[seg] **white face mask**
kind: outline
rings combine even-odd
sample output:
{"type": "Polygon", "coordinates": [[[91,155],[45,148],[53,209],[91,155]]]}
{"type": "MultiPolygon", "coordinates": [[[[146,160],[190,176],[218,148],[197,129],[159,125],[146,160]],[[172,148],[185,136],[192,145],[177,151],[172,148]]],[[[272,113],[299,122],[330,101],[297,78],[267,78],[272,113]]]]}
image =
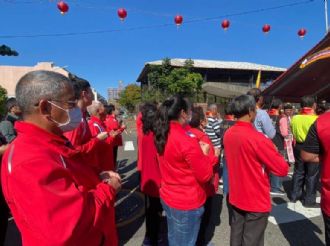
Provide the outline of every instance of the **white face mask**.
{"type": "Polygon", "coordinates": [[[48,101],[49,103],[58,108],[66,112],[68,117],[68,120],[64,123],[60,123],[53,119],[50,119],[54,122],[58,124],[58,127],[63,131],[61,132],[66,132],[71,131],[78,127],[82,119],[82,113],[80,109],[81,108],[75,107],[71,109],[64,109],[61,107],[55,104],[50,101],[48,101]]]}

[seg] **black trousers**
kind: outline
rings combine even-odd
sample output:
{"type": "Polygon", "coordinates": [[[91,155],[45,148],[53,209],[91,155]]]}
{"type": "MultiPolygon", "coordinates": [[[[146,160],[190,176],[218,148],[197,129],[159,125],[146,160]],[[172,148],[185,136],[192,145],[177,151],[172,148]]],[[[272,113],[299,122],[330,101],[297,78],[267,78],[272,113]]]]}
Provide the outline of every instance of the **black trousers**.
{"type": "Polygon", "coordinates": [[[151,245],[156,246],[158,245],[158,239],[160,232],[161,214],[163,210],[162,206],[160,202],[160,198],[154,197],[153,197],[146,195],[145,197],[149,204],[149,206],[147,206],[147,201],[146,204],[146,214],[145,212],[146,220],[146,237],[150,239],[150,241],[151,245]]]}
{"type": "Polygon", "coordinates": [[[0,217],[1,215],[0,222],[0,246],[4,245],[6,235],[8,224],[9,209],[3,196],[1,186],[0,189],[0,217]]]}
{"type": "Polygon", "coordinates": [[[323,216],[325,228],[325,236],[326,246],[330,246],[330,216],[327,216],[323,211],[323,216]]]}
{"type": "Polygon", "coordinates": [[[196,242],[196,246],[202,246],[207,245],[208,241],[206,238],[206,231],[211,220],[212,213],[212,209],[213,197],[211,196],[212,197],[208,197],[204,205],[204,212],[201,221],[198,237],[196,242]]]}
{"type": "Polygon", "coordinates": [[[117,162],[118,150],[118,146],[113,146],[113,156],[114,160],[113,158],[114,162],[114,167],[116,171],[117,166],[117,162]]]}
{"type": "Polygon", "coordinates": [[[232,206],[233,212],[232,218],[231,225],[230,246],[264,246],[264,233],[267,226],[269,213],[257,213],[244,211],[232,206]]]}
{"type": "Polygon", "coordinates": [[[320,167],[319,163],[311,163],[305,162],[301,159],[300,155],[302,146],[302,144],[297,144],[294,148],[295,162],[294,167],[294,171],[292,181],[292,185],[291,200],[295,201],[299,199],[303,200],[304,204],[308,205],[315,204],[316,200],[317,185],[319,180],[320,167]],[[306,187],[304,191],[305,185],[306,187]]]}

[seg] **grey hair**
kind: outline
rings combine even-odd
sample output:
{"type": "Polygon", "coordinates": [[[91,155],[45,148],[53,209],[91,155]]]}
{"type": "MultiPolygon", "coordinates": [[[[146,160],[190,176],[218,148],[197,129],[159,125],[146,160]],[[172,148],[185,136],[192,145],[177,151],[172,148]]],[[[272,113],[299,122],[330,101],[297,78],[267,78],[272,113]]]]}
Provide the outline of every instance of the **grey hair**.
{"type": "Polygon", "coordinates": [[[93,116],[97,115],[98,111],[103,104],[102,103],[97,101],[93,101],[91,105],[87,107],[87,110],[90,115],[93,116]]]}
{"type": "Polygon", "coordinates": [[[215,104],[210,104],[208,108],[210,110],[217,110],[217,105],[215,104]]]}
{"type": "Polygon", "coordinates": [[[32,109],[39,101],[43,99],[48,100],[55,99],[59,100],[63,96],[63,92],[66,87],[71,86],[70,80],[61,74],[54,72],[42,70],[36,70],[38,71],[33,71],[26,74],[19,80],[16,86],[16,97],[18,105],[21,109],[24,116],[25,115],[31,113],[32,109]]]}

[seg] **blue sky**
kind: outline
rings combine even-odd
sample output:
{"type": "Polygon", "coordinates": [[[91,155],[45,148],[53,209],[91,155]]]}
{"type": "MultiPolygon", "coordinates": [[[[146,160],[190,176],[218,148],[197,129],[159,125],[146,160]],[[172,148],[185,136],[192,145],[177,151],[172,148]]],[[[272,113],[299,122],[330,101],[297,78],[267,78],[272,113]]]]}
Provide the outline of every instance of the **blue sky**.
{"type": "Polygon", "coordinates": [[[214,20],[191,23],[185,23],[177,29],[172,20],[177,13],[183,15],[185,21],[194,19],[214,17],[299,2],[304,2],[304,0],[197,0],[118,0],[114,1],[104,0],[67,0],[71,10],[63,17],[56,8],[56,1],[38,0],[0,0],[0,17],[1,21],[0,36],[0,44],[7,44],[21,54],[17,57],[0,57],[0,65],[26,65],[31,66],[41,61],[52,61],[59,66],[67,66],[68,70],[89,80],[100,93],[105,96],[107,87],[117,86],[119,80],[123,80],[125,85],[135,82],[145,62],[161,59],[165,57],[176,58],[187,58],[253,62],[257,63],[284,67],[288,67],[317,43],[325,35],[324,12],[324,0],[314,0],[309,3],[275,10],[245,15],[229,17],[232,26],[225,32],[221,29],[220,24],[223,18],[214,20]],[[75,33],[98,30],[121,30],[101,34],[52,37],[24,38],[2,38],[6,35],[17,35],[67,33],[75,33]],[[117,16],[117,10],[121,7],[127,8],[128,18],[122,23],[117,16]],[[127,31],[128,28],[144,27],[172,23],[170,26],[127,31]],[[297,30],[302,27],[306,28],[308,32],[305,38],[301,40],[297,35],[297,30]],[[267,23],[273,27],[269,35],[264,35],[261,30],[262,26],[267,23]]]}

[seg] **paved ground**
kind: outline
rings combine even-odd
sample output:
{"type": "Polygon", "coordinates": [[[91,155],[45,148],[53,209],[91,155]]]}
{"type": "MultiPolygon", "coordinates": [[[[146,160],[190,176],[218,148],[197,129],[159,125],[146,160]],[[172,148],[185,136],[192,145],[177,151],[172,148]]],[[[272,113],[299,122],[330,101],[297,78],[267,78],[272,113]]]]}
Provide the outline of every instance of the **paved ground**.
{"type": "MultiPolygon", "coordinates": [[[[306,209],[302,207],[300,203],[293,204],[288,202],[287,197],[278,197],[273,199],[273,210],[267,228],[265,235],[265,246],[284,246],[288,245],[301,246],[314,246],[325,245],[324,240],[324,234],[323,221],[319,209],[306,209]]],[[[136,246],[141,245],[143,240],[145,231],[144,218],[144,196],[138,191],[139,177],[136,168],[136,147],[135,136],[134,132],[124,136],[125,141],[134,141],[135,151],[126,151],[120,150],[119,155],[119,159],[118,170],[121,174],[123,178],[123,191],[118,196],[116,207],[118,230],[121,245],[136,246]]],[[[228,222],[228,213],[225,201],[220,190],[215,199],[214,206],[213,228],[209,229],[208,234],[214,244],[218,246],[229,245],[230,229],[228,222]]],[[[7,240],[5,245],[12,246],[17,246],[21,245],[19,234],[15,226],[14,221],[11,220],[8,232],[7,240]]],[[[287,192],[292,178],[288,176],[283,186],[287,192]]]]}

